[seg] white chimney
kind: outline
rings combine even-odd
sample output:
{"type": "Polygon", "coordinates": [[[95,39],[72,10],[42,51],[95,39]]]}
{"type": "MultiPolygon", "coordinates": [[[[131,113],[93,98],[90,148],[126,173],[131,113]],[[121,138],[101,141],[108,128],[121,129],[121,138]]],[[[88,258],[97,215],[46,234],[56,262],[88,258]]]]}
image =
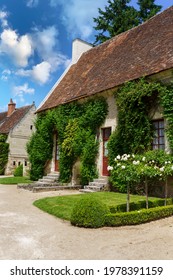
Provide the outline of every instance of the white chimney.
{"type": "Polygon", "coordinates": [[[79,39],[75,39],[74,41],[73,39],[72,48],[72,64],[74,64],[78,61],[82,54],[92,48],[92,45],[84,41],[79,39]]]}

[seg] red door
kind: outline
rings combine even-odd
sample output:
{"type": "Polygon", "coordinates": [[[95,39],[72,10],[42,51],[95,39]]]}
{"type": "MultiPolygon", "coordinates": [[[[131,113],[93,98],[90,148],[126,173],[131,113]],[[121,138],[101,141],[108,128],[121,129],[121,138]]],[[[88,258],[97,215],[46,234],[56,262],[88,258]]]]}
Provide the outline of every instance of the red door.
{"type": "Polygon", "coordinates": [[[105,176],[109,176],[109,173],[107,169],[108,165],[108,150],[107,145],[109,138],[111,134],[111,127],[107,127],[109,128],[104,128],[102,129],[103,145],[103,154],[102,169],[102,175],[105,176]]]}
{"type": "Polygon", "coordinates": [[[59,171],[59,150],[58,139],[56,138],[58,138],[56,134],[55,147],[55,171],[59,171]]]}

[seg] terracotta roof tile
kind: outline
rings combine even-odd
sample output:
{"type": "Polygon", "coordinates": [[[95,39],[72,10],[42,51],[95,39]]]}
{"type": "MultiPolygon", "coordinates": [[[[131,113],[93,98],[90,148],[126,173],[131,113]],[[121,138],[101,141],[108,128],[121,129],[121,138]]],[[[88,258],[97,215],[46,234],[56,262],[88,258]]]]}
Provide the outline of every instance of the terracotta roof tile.
{"type": "Polygon", "coordinates": [[[31,106],[26,106],[16,109],[15,110],[11,115],[7,117],[7,112],[1,113],[0,114],[0,133],[7,134],[8,134],[11,129],[20,121],[33,105],[29,105],[31,106]]]}
{"type": "Polygon", "coordinates": [[[38,110],[37,112],[49,109],[85,96],[89,96],[115,87],[122,84],[127,81],[136,79],[143,76],[146,76],[163,71],[167,69],[173,68],[173,5],[170,8],[155,16],[143,24],[119,35],[98,46],[91,49],[83,54],[77,63],[73,65],[48,98],[38,110]]]}

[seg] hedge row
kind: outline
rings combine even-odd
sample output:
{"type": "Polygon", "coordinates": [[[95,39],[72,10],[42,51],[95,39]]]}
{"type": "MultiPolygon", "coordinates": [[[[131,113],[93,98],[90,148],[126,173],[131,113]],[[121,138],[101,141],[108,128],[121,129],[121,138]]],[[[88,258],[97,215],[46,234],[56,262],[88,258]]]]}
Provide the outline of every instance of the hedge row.
{"type": "Polygon", "coordinates": [[[162,206],[149,209],[144,209],[137,211],[118,213],[111,213],[106,215],[105,218],[105,226],[115,226],[134,225],[144,223],[163,218],[173,215],[173,205],[170,205],[166,206],[162,206]]]}
{"type": "MultiPolygon", "coordinates": [[[[129,204],[130,208],[130,211],[133,211],[142,209],[146,208],[146,200],[142,200],[137,202],[132,202],[129,204]]],[[[127,206],[125,202],[125,204],[121,204],[117,205],[118,206],[113,205],[108,208],[110,208],[110,212],[113,213],[122,212],[126,212],[126,210],[127,206]]],[[[165,203],[164,199],[155,199],[153,200],[149,200],[148,203],[148,207],[151,208],[157,207],[160,206],[164,206],[164,202],[165,203]]],[[[167,205],[172,205],[173,203],[173,198],[168,198],[167,201],[167,205]]]]}

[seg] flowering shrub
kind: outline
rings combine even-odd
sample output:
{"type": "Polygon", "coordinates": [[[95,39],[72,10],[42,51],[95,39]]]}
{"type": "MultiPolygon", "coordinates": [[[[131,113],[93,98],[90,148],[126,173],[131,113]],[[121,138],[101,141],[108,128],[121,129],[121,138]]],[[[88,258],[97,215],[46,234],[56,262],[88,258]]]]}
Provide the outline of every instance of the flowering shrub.
{"type": "Polygon", "coordinates": [[[129,196],[129,190],[133,191],[135,186],[143,181],[145,185],[146,201],[146,208],[148,208],[148,186],[151,179],[157,179],[165,181],[165,204],[166,206],[167,190],[168,187],[167,182],[167,177],[173,174],[173,156],[169,155],[162,151],[154,150],[156,151],[149,151],[142,155],[126,154],[116,156],[114,160],[114,164],[111,166],[107,166],[110,173],[110,181],[112,185],[120,191],[125,192],[126,190],[129,196]]]}

